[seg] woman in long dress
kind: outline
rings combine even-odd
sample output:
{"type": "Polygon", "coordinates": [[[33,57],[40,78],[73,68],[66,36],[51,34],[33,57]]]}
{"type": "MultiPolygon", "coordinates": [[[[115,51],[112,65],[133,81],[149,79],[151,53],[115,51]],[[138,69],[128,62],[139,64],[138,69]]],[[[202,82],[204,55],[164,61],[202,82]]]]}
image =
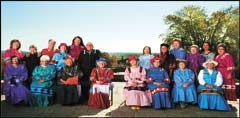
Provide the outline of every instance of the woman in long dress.
{"type": "Polygon", "coordinates": [[[185,60],[179,60],[178,64],[179,68],[178,69],[174,71],[174,84],[175,82],[172,92],[173,102],[176,103],[180,103],[180,107],[182,108],[186,108],[187,104],[189,103],[193,104],[197,103],[197,96],[196,89],[194,83],[194,72],[186,67],[187,61],[185,60]]]}
{"type": "Polygon", "coordinates": [[[50,102],[50,98],[52,98],[54,94],[53,89],[52,91],[53,79],[56,75],[56,69],[54,65],[49,64],[50,58],[50,57],[46,55],[42,55],[40,59],[40,66],[35,67],[35,68],[33,71],[33,78],[32,82],[30,86],[31,92],[31,105],[33,106],[46,107],[48,106],[50,102]]]}
{"type": "Polygon", "coordinates": [[[156,56],[152,59],[151,60],[152,65],[153,63],[153,68],[148,71],[147,74],[147,79],[146,81],[149,89],[150,89],[152,96],[152,107],[155,109],[160,109],[171,108],[171,102],[169,93],[169,88],[170,80],[167,71],[164,69],[159,67],[163,59],[158,56],[156,56]]]}
{"type": "Polygon", "coordinates": [[[236,101],[237,99],[236,95],[235,74],[234,70],[235,70],[234,60],[232,55],[228,53],[226,49],[226,45],[221,43],[217,47],[218,51],[218,55],[216,56],[215,61],[218,62],[217,70],[220,71],[223,77],[223,83],[222,87],[224,91],[224,95],[227,100],[232,101],[236,101]]]}
{"type": "Polygon", "coordinates": [[[79,99],[81,94],[80,92],[82,91],[78,91],[77,87],[78,85],[79,80],[82,76],[83,75],[81,71],[76,64],[75,66],[74,64],[74,60],[72,57],[68,56],[64,59],[66,65],[57,73],[57,102],[63,105],[76,105],[79,101],[79,99]]]}
{"type": "Polygon", "coordinates": [[[125,71],[124,78],[124,79],[126,82],[126,84],[124,88],[123,94],[126,101],[126,105],[131,107],[132,110],[138,110],[143,106],[151,106],[152,99],[150,91],[145,83],[146,79],[146,72],[144,68],[137,65],[138,57],[134,55],[130,55],[132,56],[129,56],[128,60],[130,64],[130,67],[127,67],[125,71]]]}
{"type": "Polygon", "coordinates": [[[104,58],[100,58],[95,62],[97,63],[97,67],[92,69],[92,71],[90,77],[91,83],[91,87],[89,91],[90,93],[88,103],[89,106],[94,108],[98,108],[105,109],[109,107],[110,107],[109,92],[109,90],[111,86],[111,82],[114,77],[114,73],[112,69],[111,68],[107,68],[107,60],[104,58]]]}
{"type": "Polygon", "coordinates": [[[17,56],[13,56],[9,59],[11,60],[11,64],[6,66],[5,80],[4,84],[3,93],[6,97],[7,104],[8,103],[13,104],[17,104],[22,102],[26,104],[30,103],[29,102],[29,91],[23,84],[23,82],[27,79],[28,75],[26,67],[22,64],[18,64],[19,62],[18,58],[17,56]]]}
{"type": "Polygon", "coordinates": [[[227,111],[231,111],[231,109],[227,102],[223,96],[223,91],[221,87],[221,86],[223,82],[222,74],[214,68],[216,67],[218,63],[215,61],[211,59],[203,63],[204,69],[201,70],[198,76],[199,81],[198,92],[199,93],[198,100],[199,107],[202,109],[221,110],[227,111]]]}

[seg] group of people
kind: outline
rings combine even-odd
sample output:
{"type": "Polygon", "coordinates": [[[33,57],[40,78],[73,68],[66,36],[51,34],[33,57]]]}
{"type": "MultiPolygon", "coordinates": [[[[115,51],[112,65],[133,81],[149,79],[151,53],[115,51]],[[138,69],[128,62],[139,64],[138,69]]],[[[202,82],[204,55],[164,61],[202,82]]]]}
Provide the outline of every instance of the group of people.
{"type": "Polygon", "coordinates": [[[5,65],[4,70],[4,80],[3,93],[6,97],[6,102],[12,104],[27,104],[31,106],[47,107],[51,104],[56,102],[60,104],[70,106],[78,104],[83,104],[88,103],[89,106],[96,108],[108,108],[110,105],[109,96],[109,87],[111,87],[111,81],[113,78],[113,70],[107,66],[108,62],[106,59],[101,56],[101,52],[97,49],[94,49],[93,44],[89,41],[85,46],[82,39],[79,35],[73,38],[71,46],[64,43],[60,43],[57,50],[55,47],[56,42],[52,38],[48,42],[48,48],[42,49],[40,55],[38,55],[36,46],[32,45],[29,48],[29,53],[25,54],[20,50],[21,46],[21,42],[17,39],[11,40],[10,44],[10,48],[5,51],[3,55],[5,65]]]}
{"type": "Polygon", "coordinates": [[[217,45],[217,53],[212,51],[210,43],[207,42],[203,43],[202,49],[200,52],[198,45],[191,45],[189,55],[185,49],[181,48],[181,39],[175,37],[172,41],[172,50],[168,44],[164,43],[160,44],[160,54],[152,55],[150,46],[145,46],[143,49],[143,54],[138,57],[134,55],[129,56],[128,61],[131,66],[126,68],[124,78],[126,83],[123,94],[126,101],[126,105],[131,107],[132,110],[137,110],[144,106],[151,106],[155,109],[167,109],[176,107],[179,104],[181,108],[186,108],[188,104],[198,105],[202,109],[210,109],[228,111],[232,109],[226,101],[237,101],[236,93],[234,69],[234,61],[232,55],[227,52],[227,48],[225,44],[221,43],[217,45]]]}
{"type": "MultiPolygon", "coordinates": [[[[217,54],[212,51],[210,43],[206,42],[203,44],[201,52],[196,44],[191,46],[189,55],[186,50],[181,47],[181,39],[174,38],[171,45],[173,48],[172,50],[168,44],[162,43],[160,46],[160,54],[153,55],[149,46],[143,47],[143,54],[138,57],[135,54],[128,57],[129,67],[126,68],[124,76],[126,84],[123,90],[124,99],[127,106],[134,110],[138,110],[143,106],[151,106],[156,109],[164,109],[173,108],[178,102],[181,108],[185,108],[189,104],[198,104],[201,109],[211,109],[231,111],[231,107],[228,105],[227,100],[236,101],[236,92],[234,70],[234,61],[232,56],[227,51],[226,45],[221,43],[217,47],[217,54]]],[[[108,67],[108,60],[102,57],[101,53],[98,49],[94,49],[93,44],[89,41],[85,46],[80,36],[74,37],[70,46],[65,43],[60,43],[57,50],[55,47],[56,41],[50,39],[48,42],[48,48],[42,49],[40,56],[37,53],[37,47],[32,44],[29,48],[29,53],[25,55],[20,51],[21,45],[20,41],[15,39],[10,42],[10,48],[5,51],[3,55],[5,64],[4,73],[4,86],[3,91],[7,102],[13,104],[19,104],[24,103],[33,106],[47,106],[55,101],[60,104],[65,105],[75,105],[79,103],[83,103],[88,102],[88,105],[94,108],[106,108],[110,107],[109,92],[112,86],[111,82],[114,78],[114,73],[112,69],[108,67]]]]}

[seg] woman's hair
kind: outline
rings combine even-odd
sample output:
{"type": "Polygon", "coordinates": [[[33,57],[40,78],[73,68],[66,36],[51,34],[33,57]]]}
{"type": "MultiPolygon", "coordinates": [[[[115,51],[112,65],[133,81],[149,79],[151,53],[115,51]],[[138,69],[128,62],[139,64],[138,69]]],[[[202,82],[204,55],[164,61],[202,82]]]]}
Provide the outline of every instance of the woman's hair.
{"type": "Polygon", "coordinates": [[[14,55],[10,57],[11,61],[12,64],[12,59],[17,57],[18,62],[18,64],[20,60],[19,59],[16,55],[14,55]]]}
{"type": "Polygon", "coordinates": [[[149,54],[151,54],[151,47],[149,46],[145,46],[143,49],[143,53],[144,55],[144,50],[145,48],[149,48],[149,54]]]}
{"type": "Polygon", "coordinates": [[[10,44],[10,48],[12,48],[13,43],[18,42],[19,43],[19,47],[17,49],[18,51],[21,47],[21,43],[18,39],[15,39],[11,40],[10,44]]]}
{"type": "Polygon", "coordinates": [[[203,46],[205,43],[209,45],[209,51],[212,51],[212,44],[211,46],[210,42],[204,42],[201,47],[200,53],[204,52],[203,46]]]}
{"type": "Polygon", "coordinates": [[[74,45],[75,38],[76,40],[77,38],[80,39],[80,45],[85,47],[83,40],[80,36],[75,36],[72,41],[72,45],[74,45]]]}

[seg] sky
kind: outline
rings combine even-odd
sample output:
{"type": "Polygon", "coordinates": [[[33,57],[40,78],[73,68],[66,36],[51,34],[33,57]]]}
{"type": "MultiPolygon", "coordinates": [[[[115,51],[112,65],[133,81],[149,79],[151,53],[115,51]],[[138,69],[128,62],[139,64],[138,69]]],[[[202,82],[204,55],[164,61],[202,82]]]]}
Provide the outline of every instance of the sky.
{"type": "Polygon", "coordinates": [[[150,46],[153,53],[159,52],[159,47],[163,40],[158,36],[161,34],[167,33],[169,27],[164,22],[164,17],[170,14],[173,14],[188,5],[194,5],[202,7],[210,14],[215,11],[227,8],[231,6],[239,6],[239,1],[222,1],[224,2],[216,1],[149,1],[109,1],[111,2],[103,1],[43,1],[1,1],[1,50],[7,50],[10,46],[10,41],[13,39],[19,39],[22,45],[20,50],[24,51],[28,51],[28,47],[32,44],[37,46],[39,51],[47,47],[49,38],[56,40],[56,49],[60,43],[64,43],[71,44],[73,37],[77,36],[81,36],[85,45],[88,42],[92,42],[95,49],[98,49],[102,52],[142,52],[144,46],[150,46]]]}

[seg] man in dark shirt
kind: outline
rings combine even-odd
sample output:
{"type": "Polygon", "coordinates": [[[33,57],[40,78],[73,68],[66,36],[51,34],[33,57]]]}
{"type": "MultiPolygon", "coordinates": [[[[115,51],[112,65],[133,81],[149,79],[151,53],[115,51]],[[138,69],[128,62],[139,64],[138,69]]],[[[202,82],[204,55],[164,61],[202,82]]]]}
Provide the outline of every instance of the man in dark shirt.
{"type": "Polygon", "coordinates": [[[89,77],[93,68],[96,67],[96,60],[98,60],[101,56],[101,52],[97,49],[92,49],[94,48],[92,43],[90,42],[89,41],[86,45],[86,49],[85,49],[79,54],[78,61],[77,60],[78,65],[82,71],[83,72],[83,76],[80,80],[81,88],[82,93],[80,99],[80,103],[83,103],[88,100],[89,96],[90,82],[91,84],[89,77]]]}

